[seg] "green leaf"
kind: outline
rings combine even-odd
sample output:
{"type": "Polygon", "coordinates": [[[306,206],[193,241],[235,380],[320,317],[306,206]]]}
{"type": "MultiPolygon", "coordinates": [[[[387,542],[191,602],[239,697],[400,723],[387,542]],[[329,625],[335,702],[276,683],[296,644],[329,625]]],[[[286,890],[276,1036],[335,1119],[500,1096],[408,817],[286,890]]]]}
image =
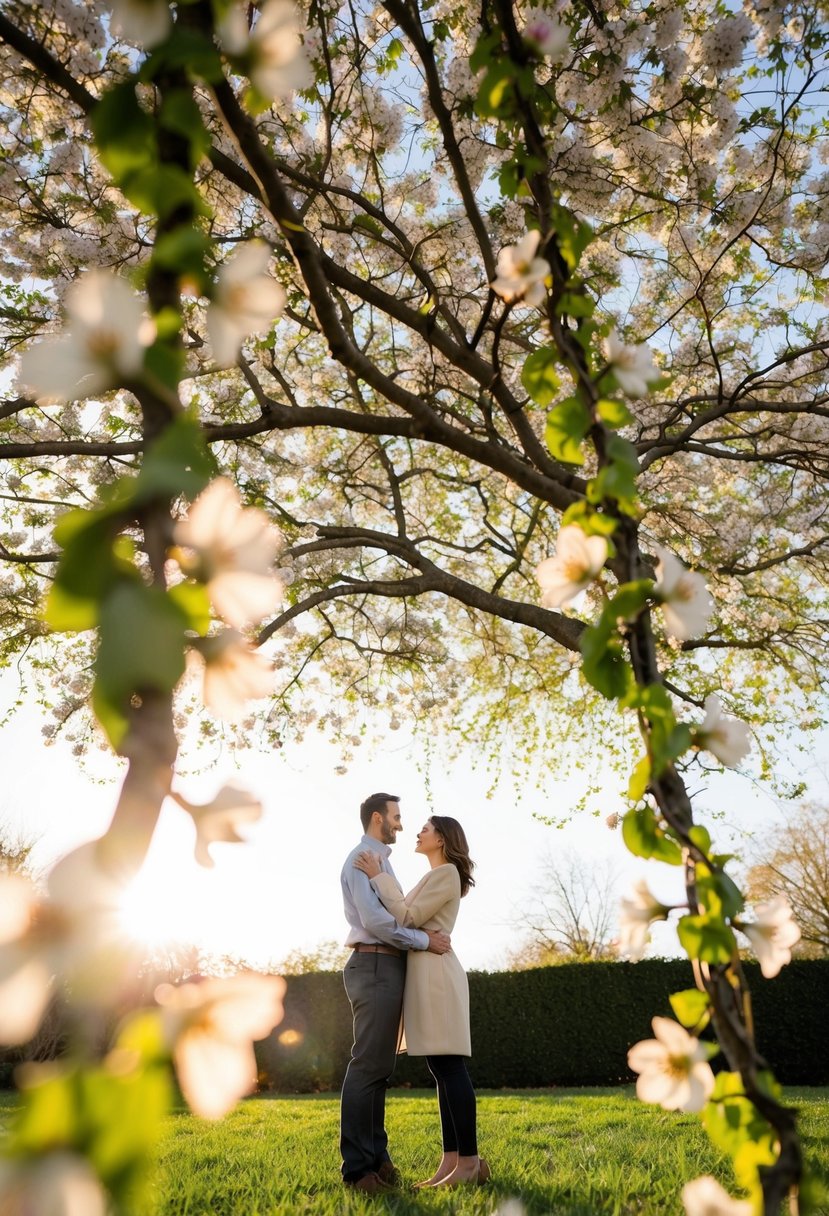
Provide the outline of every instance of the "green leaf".
{"type": "MultiPolygon", "coordinates": [[[[569,524],[577,524],[588,535],[602,535],[609,538],[617,529],[617,520],[610,515],[596,511],[590,504],[581,501],[573,504],[566,510],[562,518],[561,525],[563,527],[569,524]]],[[[614,547],[610,546],[612,552],[614,547]]]]}
{"type": "Polygon", "coordinates": [[[475,105],[475,112],[482,118],[506,116],[507,103],[513,101],[514,79],[514,66],[509,60],[492,63],[488,69],[480,86],[475,105]]]}
{"type": "Polygon", "coordinates": [[[553,348],[543,348],[532,353],[525,361],[521,375],[522,385],[535,402],[542,406],[548,406],[560,390],[560,380],[557,369],[559,361],[558,353],[553,348]]]}
{"type": "Polygon", "coordinates": [[[759,1167],[772,1164],[777,1158],[776,1135],[770,1125],[746,1096],[742,1079],[738,1073],[722,1071],[716,1075],[713,1092],[701,1116],[703,1124],[713,1144],[732,1159],[735,1175],[740,1185],[751,1191],[759,1190],[759,1167]]]}
{"type": "Polygon", "coordinates": [[[700,902],[705,908],[709,916],[726,917],[732,920],[744,908],[744,901],[741,891],[729,876],[723,871],[710,871],[705,865],[697,864],[697,890],[700,902]]]}
{"type": "Polygon", "coordinates": [[[190,165],[193,170],[207,154],[211,145],[211,138],[205,127],[200,111],[190,90],[177,89],[164,94],[159,119],[161,127],[188,140],[190,148],[190,165]]]}
{"type": "Polygon", "coordinates": [[[153,261],[160,266],[195,278],[200,289],[207,286],[206,256],[210,246],[210,241],[206,234],[194,225],[186,224],[165,233],[157,240],[153,254],[153,261]]]}
{"type": "Polygon", "coordinates": [[[583,658],[582,672],[589,683],[609,699],[621,698],[628,689],[632,678],[629,666],[624,655],[622,641],[612,624],[602,617],[598,623],[582,632],[580,647],[583,658]]]}
{"type": "Polygon", "coordinates": [[[176,165],[153,163],[122,174],[117,182],[128,199],[143,212],[164,219],[180,208],[187,208],[193,215],[206,214],[207,208],[189,175],[176,165]]]}
{"type": "Polygon", "coordinates": [[[638,580],[622,584],[612,598],[604,611],[617,621],[632,622],[638,617],[653,591],[653,582],[649,580],[638,580]]]}
{"type": "Polygon", "coordinates": [[[629,514],[634,512],[636,505],[636,478],[639,472],[638,457],[633,445],[612,432],[607,438],[606,453],[609,461],[588,485],[588,497],[591,502],[599,503],[605,499],[611,499],[618,502],[620,509],[629,514]]]}
{"type": "Polygon", "coordinates": [[[639,801],[647,791],[651,775],[651,765],[650,758],[646,755],[640,759],[632,771],[629,781],[627,793],[628,798],[633,801],[639,801]]]}
{"type": "Polygon", "coordinates": [[[190,499],[196,497],[216,474],[216,464],[206,444],[200,427],[193,419],[183,415],[175,419],[148,448],[136,482],[135,501],[140,504],[156,498],[173,498],[182,495],[190,499]]]}
{"type": "Polygon", "coordinates": [[[202,636],[206,635],[212,618],[209,595],[205,586],[200,583],[186,581],[169,588],[168,595],[172,601],[186,618],[190,629],[202,636]]]}
{"type": "Polygon", "coordinates": [[[624,817],[622,825],[623,838],[627,847],[635,856],[662,861],[668,864],[678,865],[682,863],[682,852],[677,843],[668,837],[658,823],[653,809],[647,805],[629,810],[624,817]]]}
{"type": "Polygon", "coordinates": [[[634,417],[623,402],[602,398],[597,404],[597,414],[608,426],[616,428],[634,423],[634,417]]]}
{"type": "Polygon", "coordinates": [[[102,162],[119,185],[126,175],[153,165],[157,157],[154,126],[151,117],[141,109],[136,96],[134,79],[129,79],[104,93],[90,115],[90,123],[102,162]]]}
{"type": "Polygon", "coordinates": [[[184,370],[184,354],[180,347],[164,340],[157,340],[145,352],[144,363],[145,371],[156,378],[164,386],[175,393],[184,370]]]}
{"type": "Polygon", "coordinates": [[[677,929],[680,942],[690,958],[717,964],[724,964],[731,961],[735,948],[734,936],[730,928],[720,917],[703,914],[692,914],[680,918],[677,929]]]}
{"type": "Polygon", "coordinates": [[[94,628],[98,621],[100,603],[117,578],[120,565],[113,550],[115,526],[110,515],[93,511],[76,510],[61,518],[55,529],[55,538],[64,548],[53,583],[46,600],[44,619],[50,628],[57,631],[81,631],[94,628]]]}
{"type": "Polygon", "coordinates": [[[685,990],[672,994],[669,999],[672,1008],[679,1022],[688,1029],[702,1030],[710,1018],[710,999],[707,993],[696,988],[685,990]]]}
{"type": "Polygon", "coordinates": [[[591,422],[589,412],[582,402],[576,397],[570,397],[550,411],[547,417],[545,432],[546,443],[554,458],[564,463],[579,465],[583,464],[584,458],[580,445],[590,427],[591,422]]]}
{"type": "Polygon", "coordinates": [[[199,78],[209,81],[222,80],[223,72],[221,58],[216,47],[208,37],[177,23],[170,36],[160,46],[156,47],[141,67],[141,80],[148,81],[155,79],[160,74],[170,69],[183,69],[192,78],[199,78]]]}
{"type": "Polygon", "coordinates": [[[170,692],[184,672],[185,631],[190,623],[181,608],[160,588],[146,586],[136,580],[119,582],[103,603],[100,616],[100,640],[95,662],[96,679],[93,694],[93,705],[116,750],[124,739],[129,706],[133,697],[151,691],[170,692]]]}
{"type": "Polygon", "coordinates": [[[594,236],[593,230],[589,224],[577,218],[570,209],[556,203],[551,210],[551,221],[557,236],[558,249],[571,271],[576,269],[583,253],[592,241],[594,236]]]}
{"type": "Polygon", "coordinates": [[[501,45],[501,37],[499,32],[491,32],[480,36],[470,58],[469,63],[471,71],[475,73],[487,67],[492,62],[494,50],[501,45]]]}

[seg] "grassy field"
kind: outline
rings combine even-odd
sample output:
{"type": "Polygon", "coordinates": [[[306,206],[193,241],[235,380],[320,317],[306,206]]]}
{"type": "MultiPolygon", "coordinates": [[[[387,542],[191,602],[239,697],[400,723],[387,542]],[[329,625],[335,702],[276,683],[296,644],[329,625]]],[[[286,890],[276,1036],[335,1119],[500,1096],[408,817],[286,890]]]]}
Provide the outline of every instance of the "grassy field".
{"type": "MultiPolygon", "coordinates": [[[[486,1187],[450,1192],[401,1192],[381,1199],[357,1197],[339,1183],[338,1101],[334,1095],[249,1099],[220,1124],[208,1124],[183,1111],[167,1119],[154,1199],[144,1216],[276,1216],[313,1213],[323,1216],[386,1212],[398,1216],[493,1213],[510,1198],[520,1198],[529,1216],[679,1216],[682,1210],[679,1195],[684,1182],[702,1173],[712,1173],[729,1185],[729,1166],[712,1148],[696,1117],[673,1114],[637,1102],[629,1089],[486,1092],[479,1095],[480,1149],[492,1164],[493,1182],[486,1187]]],[[[391,1091],[387,1119],[394,1158],[409,1185],[428,1175],[437,1161],[438,1127],[434,1094],[423,1091],[391,1091]]],[[[799,1106],[806,1157],[826,1176],[829,1171],[829,1091],[822,1089],[788,1090],[787,1099],[799,1106]]],[[[0,1115],[5,1124],[14,1107],[12,1095],[0,1096],[0,1115]]],[[[829,1206],[816,1209],[829,1215],[829,1206]]]]}

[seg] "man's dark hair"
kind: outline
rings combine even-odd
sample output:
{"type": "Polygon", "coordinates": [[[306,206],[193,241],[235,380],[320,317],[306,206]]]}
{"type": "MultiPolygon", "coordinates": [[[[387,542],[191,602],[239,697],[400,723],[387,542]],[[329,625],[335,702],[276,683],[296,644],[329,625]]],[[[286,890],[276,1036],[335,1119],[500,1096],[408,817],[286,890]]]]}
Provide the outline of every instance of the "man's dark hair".
{"type": "Polygon", "coordinates": [[[360,816],[363,830],[367,831],[373,814],[378,811],[384,818],[387,812],[387,802],[400,802],[399,796],[380,792],[370,795],[360,806],[360,816]]]}

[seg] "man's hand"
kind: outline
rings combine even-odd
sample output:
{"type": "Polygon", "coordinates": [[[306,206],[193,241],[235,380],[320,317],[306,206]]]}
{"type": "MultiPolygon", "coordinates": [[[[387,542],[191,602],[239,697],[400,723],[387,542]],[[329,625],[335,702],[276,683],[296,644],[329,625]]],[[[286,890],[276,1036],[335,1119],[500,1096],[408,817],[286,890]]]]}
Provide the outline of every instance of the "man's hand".
{"type": "Polygon", "coordinates": [[[429,945],[426,951],[441,955],[451,951],[451,939],[449,935],[441,931],[425,930],[429,938],[429,945]]]}

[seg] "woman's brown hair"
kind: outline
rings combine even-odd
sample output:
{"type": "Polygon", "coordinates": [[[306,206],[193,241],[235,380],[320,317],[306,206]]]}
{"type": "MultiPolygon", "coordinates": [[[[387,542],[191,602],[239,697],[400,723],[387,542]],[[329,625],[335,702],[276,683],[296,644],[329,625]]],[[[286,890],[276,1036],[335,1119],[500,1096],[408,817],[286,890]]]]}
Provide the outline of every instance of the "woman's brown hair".
{"type": "Polygon", "coordinates": [[[456,866],[459,873],[461,882],[461,896],[464,896],[475,883],[472,873],[475,863],[469,858],[469,847],[463,829],[458,821],[453,818],[445,816],[432,816],[429,821],[441,837],[446,861],[456,866]]]}

